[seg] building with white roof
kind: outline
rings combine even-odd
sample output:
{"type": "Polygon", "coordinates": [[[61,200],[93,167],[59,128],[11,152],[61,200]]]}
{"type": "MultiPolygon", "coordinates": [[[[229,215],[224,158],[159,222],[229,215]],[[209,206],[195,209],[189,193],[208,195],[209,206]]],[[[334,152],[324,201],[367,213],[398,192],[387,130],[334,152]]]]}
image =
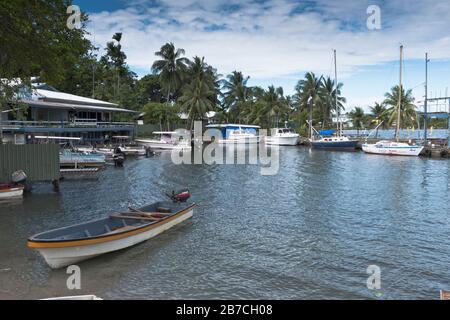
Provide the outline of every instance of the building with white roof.
{"type": "Polygon", "coordinates": [[[117,104],[61,92],[47,85],[39,85],[21,92],[20,97],[21,105],[20,109],[25,111],[19,118],[17,110],[12,107],[8,110],[1,111],[2,125],[5,137],[15,141],[25,141],[32,140],[34,136],[53,136],[79,138],[84,142],[106,142],[114,136],[133,136],[135,126],[133,122],[114,121],[114,114],[135,114],[135,111],[119,108],[117,104]]]}

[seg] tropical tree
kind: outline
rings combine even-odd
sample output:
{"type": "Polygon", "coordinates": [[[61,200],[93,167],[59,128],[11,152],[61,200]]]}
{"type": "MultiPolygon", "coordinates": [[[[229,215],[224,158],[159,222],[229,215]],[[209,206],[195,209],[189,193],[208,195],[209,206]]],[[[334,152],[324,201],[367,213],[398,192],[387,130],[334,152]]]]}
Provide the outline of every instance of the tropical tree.
{"type": "Polygon", "coordinates": [[[357,135],[359,135],[359,130],[363,128],[364,126],[364,124],[367,119],[365,115],[364,110],[360,107],[355,107],[349,114],[349,116],[353,124],[353,127],[357,129],[357,135]]]}
{"type": "Polygon", "coordinates": [[[343,84],[338,82],[337,89],[335,82],[329,77],[322,79],[322,86],[319,91],[321,103],[321,120],[324,128],[328,124],[332,122],[332,113],[339,114],[344,108],[344,104],[346,101],[345,97],[341,97],[341,92],[343,84]]]}
{"type": "Polygon", "coordinates": [[[385,130],[388,126],[388,120],[386,114],[386,108],[384,104],[382,103],[375,102],[374,106],[369,109],[371,109],[371,113],[372,121],[377,126],[375,138],[376,137],[377,139],[378,135],[379,127],[378,127],[382,122],[381,127],[385,130]]]}
{"type": "Polygon", "coordinates": [[[401,93],[398,85],[392,88],[390,92],[386,93],[384,103],[385,105],[389,106],[384,113],[387,117],[389,125],[391,125],[395,122],[397,122],[398,116],[398,112],[399,98],[401,94],[400,119],[400,128],[414,127],[417,122],[417,117],[416,106],[414,103],[414,98],[412,95],[412,89],[405,91],[403,87],[402,88],[401,93]]]}
{"type": "Polygon", "coordinates": [[[195,119],[203,120],[207,112],[214,110],[214,104],[210,99],[214,92],[209,85],[205,79],[196,79],[184,87],[182,96],[178,99],[181,104],[181,108],[183,112],[186,112],[191,120],[191,130],[193,127],[193,123],[195,119]]]}
{"type": "Polygon", "coordinates": [[[250,91],[247,84],[249,77],[244,77],[243,72],[233,71],[232,74],[228,75],[226,79],[222,81],[222,90],[224,90],[223,95],[223,102],[224,106],[231,118],[240,122],[241,118],[240,113],[244,107],[249,98],[250,91]]]}
{"type": "Polygon", "coordinates": [[[297,84],[295,88],[296,92],[294,96],[296,103],[297,107],[296,107],[298,115],[306,111],[313,122],[315,118],[321,118],[320,110],[322,103],[321,95],[322,81],[322,77],[317,77],[312,71],[306,74],[304,79],[300,80],[297,84]]]}
{"type": "Polygon", "coordinates": [[[159,51],[154,54],[162,59],[154,61],[152,66],[152,70],[159,75],[160,83],[166,92],[167,100],[169,104],[172,95],[181,89],[183,79],[187,69],[188,59],[182,56],[185,54],[185,50],[180,48],[176,49],[174,44],[172,42],[164,44],[159,51]]]}
{"type": "Polygon", "coordinates": [[[145,113],[144,118],[144,122],[154,124],[159,124],[161,132],[163,129],[163,124],[167,124],[167,130],[170,130],[170,125],[180,120],[179,116],[180,110],[177,105],[167,105],[167,104],[151,102],[145,105],[141,110],[145,113]]]}

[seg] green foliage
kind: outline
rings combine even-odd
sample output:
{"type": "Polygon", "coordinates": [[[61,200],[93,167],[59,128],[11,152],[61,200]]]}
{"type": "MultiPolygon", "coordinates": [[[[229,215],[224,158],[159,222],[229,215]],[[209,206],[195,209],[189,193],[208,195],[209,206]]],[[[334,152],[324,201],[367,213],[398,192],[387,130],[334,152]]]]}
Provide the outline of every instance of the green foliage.
{"type": "Polygon", "coordinates": [[[392,88],[391,91],[385,94],[385,98],[384,104],[390,107],[385,110],[384,114],[387,118],[389,125],[392,125],[397,122],[398,114],[399,97],[401,96],[400,117],[400,128],[416,127],[417,123],[417,117],[416,106],[414,103],[414,98],[412,95],[412,90],[405,91],[403,86],[400,94],[400,89],[398,85],[392,88]]]}
{"type": "Polygon", "coordinates": [[[167,43],[161,47],[160,51],[159,51],[154,54],[162,59],[154,61],[152,66],[152,70],[159,75],[160,82],[166,93],[167,101],[168,103],[172,99],[176,99],[176,95],[179,91],[181,89],[189,60],[183,56],[185,53],[184,49],[176,49],[173,43],[167,43]]]}
{"type": "Polygon", "coordinates": [[[141,111],[145,113],[144,120],[145,124],[159,124],[161,132],[163,130],[165,125],[167,130],[171,130],[171,126],[180,123],[181,121],[179,117],[180,109],[178,105],[171,105],[160,103],[151,102],[145,105],[141,111]]]}
{"type": "Polygon", "coordinates": [[[363,109],[360,107],[355,107],[350,113],[349,111],[349,116],[353,124],[353,127],[357,129],[358,135],[360,129],[364,128],[365,124],[367,123],[369,119],[368,118],[365,114],[363,109]]]}

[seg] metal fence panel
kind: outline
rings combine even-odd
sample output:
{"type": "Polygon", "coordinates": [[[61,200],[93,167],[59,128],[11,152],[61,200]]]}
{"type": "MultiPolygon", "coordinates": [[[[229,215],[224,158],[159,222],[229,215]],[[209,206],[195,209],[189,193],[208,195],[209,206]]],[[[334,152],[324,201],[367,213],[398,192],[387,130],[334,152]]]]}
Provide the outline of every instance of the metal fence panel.
{"type": "Polygon", "coordinates": [[[60,178],[59,147],[57,144],[30,144],[22,145],[7,144],[3,145],[0,145],[0,182],[9,182],[11,179],[11,175],[14,171],[21,170],[25,171],[28,177],[28,181],[45,181],[56,180],[60,178]]]}

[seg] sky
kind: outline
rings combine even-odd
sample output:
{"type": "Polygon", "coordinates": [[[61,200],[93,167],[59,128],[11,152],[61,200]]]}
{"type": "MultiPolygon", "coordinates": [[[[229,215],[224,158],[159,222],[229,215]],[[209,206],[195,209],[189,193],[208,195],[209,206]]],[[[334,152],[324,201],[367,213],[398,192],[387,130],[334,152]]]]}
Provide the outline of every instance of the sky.
{"type": "Polygon", "coordinates": [[[89,14],[90,21],[88,25],[89,37],[104,53],[103,48],[115,32],[123,32],[122,44],[129,67],[141,77],[151,72],[151,65],[156,58],[154,54],[165,42],[173,42],[177,48],[185,48],[187,58],[199,56],[225,76],[235,70],[240,71],[251,78],[247,84],[267,87],[271,85],[283,87],[285,94],[293,94],[296,83],[309,71],[334,77],[333,49],[337,51],[338,80],[344,83],[343,94],[347,99],[346,108],[348,112],[357,105],[367,110],[376,102],[381,102],[386,92],[399,83],[399,46],[404,45],[404,87],[412,90],[418,105],[422,103],[424,95],[425,67],[425,52],[429,52],[429,97],[445,96],[450,83],[450,0],[421,1],[413,0],[339,0],[172,0],[74,0],[73,3],[89,14]],[[379,8],[379,16],[374,15],[373,4],[379,8]]]}

